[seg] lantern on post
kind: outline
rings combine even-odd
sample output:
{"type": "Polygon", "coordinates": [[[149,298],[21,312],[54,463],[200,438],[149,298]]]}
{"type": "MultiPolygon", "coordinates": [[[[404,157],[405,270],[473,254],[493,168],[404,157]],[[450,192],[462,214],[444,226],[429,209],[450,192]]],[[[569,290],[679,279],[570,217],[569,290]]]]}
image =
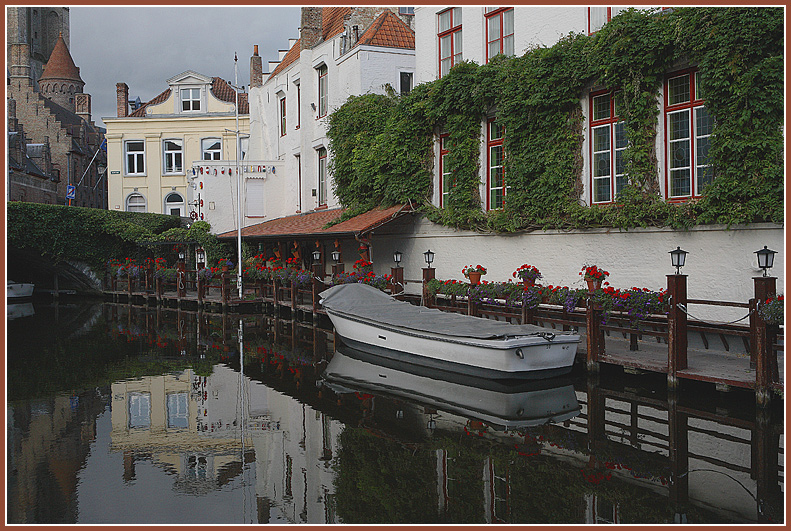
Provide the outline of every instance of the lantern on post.
{"type": "Polygon", "coordinates": [[[669,254],[671,254],[671,262],[673,267],[676,267],[676,274],[679,275],[680,273],[680,268],[685,265],[685,259],[688,252],[680,249],[678,245],[676,250],[669,251],[669,254]]]}
{"type": "Polygon", "coordinates": [[[201,268],[205,266],[205,250],[201,247],[197,247],[195,252],[196,254],[196,261],[200,269],[201,268]]]}
{"type": "Polygon", "coordinates": [[[179,247],[178,254],[178,259],[180,262],[184,262],[185,260],[186,253],[183,247],[179,247]]]}
{"type": "Polygon", "coordinates": [[[772,268],[773,264],[774,256],[777,252],[773,250],[769,250],[765,244],[764,248],[757,251],[755,251],[758,261],[758,265],[763,271],[763,276],[766,277],[768,269],[772,268]]]}
{"type": "Polygon", "coordinates": [[[340,251],[336,249],[331,252],[331,256],[333,261],[337,264],[340,262],[340,251]]]}
{"type": "Polygon", "coordinates": [[[321,258],[321,254],[320,250],[316,249],[318,250],[313,251],[312,256],[314,264],[316,264],[320,262],[321,258]]]}
{"type": "Polygon", "coordinates": [[[397,268],[398,267],[400,266],[400,262],[402,259],[402,253],[399,251],[394,251],[393,258],[397,268]]]}
{"type": "Polygon", "coordinates": [[[427,264],[427,267],[431,268],[431,263],[434,261],[435,253],[429,250],[427,250],[427,251],[422,254],[424,254],[424,258],[427,264]]]}

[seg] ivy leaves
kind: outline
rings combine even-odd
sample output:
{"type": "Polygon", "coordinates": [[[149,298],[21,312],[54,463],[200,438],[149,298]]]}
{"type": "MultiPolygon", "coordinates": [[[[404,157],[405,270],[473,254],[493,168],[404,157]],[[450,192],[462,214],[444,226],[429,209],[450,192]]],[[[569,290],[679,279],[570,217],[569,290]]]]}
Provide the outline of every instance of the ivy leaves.
{"type": "Polygon", "coordinates": [[[674,8],[666,11],[628,9],[615,17],[593,36],[571,34],[552,46],[532,49],[519,57],[496,57],[484,66],[462,61],[440,79],[420,85],[405,97],[366,95],[352,98],[330,117],[329,132],[337,197],[343,205],[361,211],[376,205],[410,201],[421,204],[429,220],[455,227],[510,232],[524,229],[605,226],[624,228],[649,225],[689,227],[697,223],[744,223],[783,220],[783,10],[778,8],[674,8]],[[709,154],[715,177],[700,200],[673,205],[660,200],[660,167],[657,158],[657,127],[661,108],[660,89],[668,72],[689,67],[697,68],[706,109],[716,118],[709,154]],[[581,204],[584,139],[582,103],[591,89],[615,90],[619,117],[625,121],[628,145],[623,154],[629,185],[616,201],[615,207],[588,207],[581,204]],[[481,129],[492,117],[505,129],[505,171],[508,190],[503,210],[483,212],[481,197],[481,160],[486,160],[481,129]],[[435,156],[434,141],[442,135],[447,152],[442,161],[443,208],[434,207],[430,199],[440,194],[431,187],[440,162],[435,156]]]}

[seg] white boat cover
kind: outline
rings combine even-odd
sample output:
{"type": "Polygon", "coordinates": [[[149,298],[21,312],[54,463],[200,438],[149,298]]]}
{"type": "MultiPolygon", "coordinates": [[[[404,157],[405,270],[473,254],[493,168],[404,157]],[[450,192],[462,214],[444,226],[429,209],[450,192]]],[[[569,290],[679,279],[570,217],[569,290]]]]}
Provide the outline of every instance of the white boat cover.
{"type": "Polygon", "coordinates": [[[414,305],[407,302],[396,300],[389,295],[373,287],[363,284],[351,283],[331,287],[320,294],[322,306],[331,311],[390,326],[448,336],[482,339],[496,339],[519,336],[544,336],[548,338],[565,333],[561,331],[534,325],[517,325],[506,322],[448,312],[414,305]]]}

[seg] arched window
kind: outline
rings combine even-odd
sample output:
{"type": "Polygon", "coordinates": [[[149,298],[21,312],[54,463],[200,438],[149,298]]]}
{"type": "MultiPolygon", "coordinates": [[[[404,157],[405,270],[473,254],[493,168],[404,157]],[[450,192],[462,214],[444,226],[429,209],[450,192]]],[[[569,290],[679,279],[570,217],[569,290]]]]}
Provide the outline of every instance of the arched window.
{"type": "Polygon", "coordinates": [[[178,193],[174,192],[169,194],[165,197],[164,212],[166,214],[178,216],[185,216],[185,203],[183,197],[178,193]]]}
{"type": "Polygon", "coordinates": [[[132,193],[127,197],[126,204],[126,211],[133,212],[146,212],[147,210],[146,202],[145,198],[142,194],[136,193],[132,193]]]}

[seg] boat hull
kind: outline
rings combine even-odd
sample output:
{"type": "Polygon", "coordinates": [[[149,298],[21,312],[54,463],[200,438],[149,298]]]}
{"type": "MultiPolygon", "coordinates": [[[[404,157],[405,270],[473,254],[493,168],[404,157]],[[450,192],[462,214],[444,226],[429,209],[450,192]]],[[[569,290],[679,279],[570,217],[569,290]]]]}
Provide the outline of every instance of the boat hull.
{"type": "Polygon", "coordinates": [[[558,335],[549,340],[541,336],[524,336],[495,339],[460,338],[428,333],[370,322],[364,319],[328,310],[328,314],[336,330],[336,340],[374,356],[392,359],[405,363],[486,378],[545,378],[569,373],[573,365],[580,336],[568,334],[558,335]]]}
{"type": "Polygon", "coordinates": [[[32,297],[34,288],[34,284],[30,283],[25,283],[7,282],[7,298],[10,300],[17,300],[32,297]]]}

